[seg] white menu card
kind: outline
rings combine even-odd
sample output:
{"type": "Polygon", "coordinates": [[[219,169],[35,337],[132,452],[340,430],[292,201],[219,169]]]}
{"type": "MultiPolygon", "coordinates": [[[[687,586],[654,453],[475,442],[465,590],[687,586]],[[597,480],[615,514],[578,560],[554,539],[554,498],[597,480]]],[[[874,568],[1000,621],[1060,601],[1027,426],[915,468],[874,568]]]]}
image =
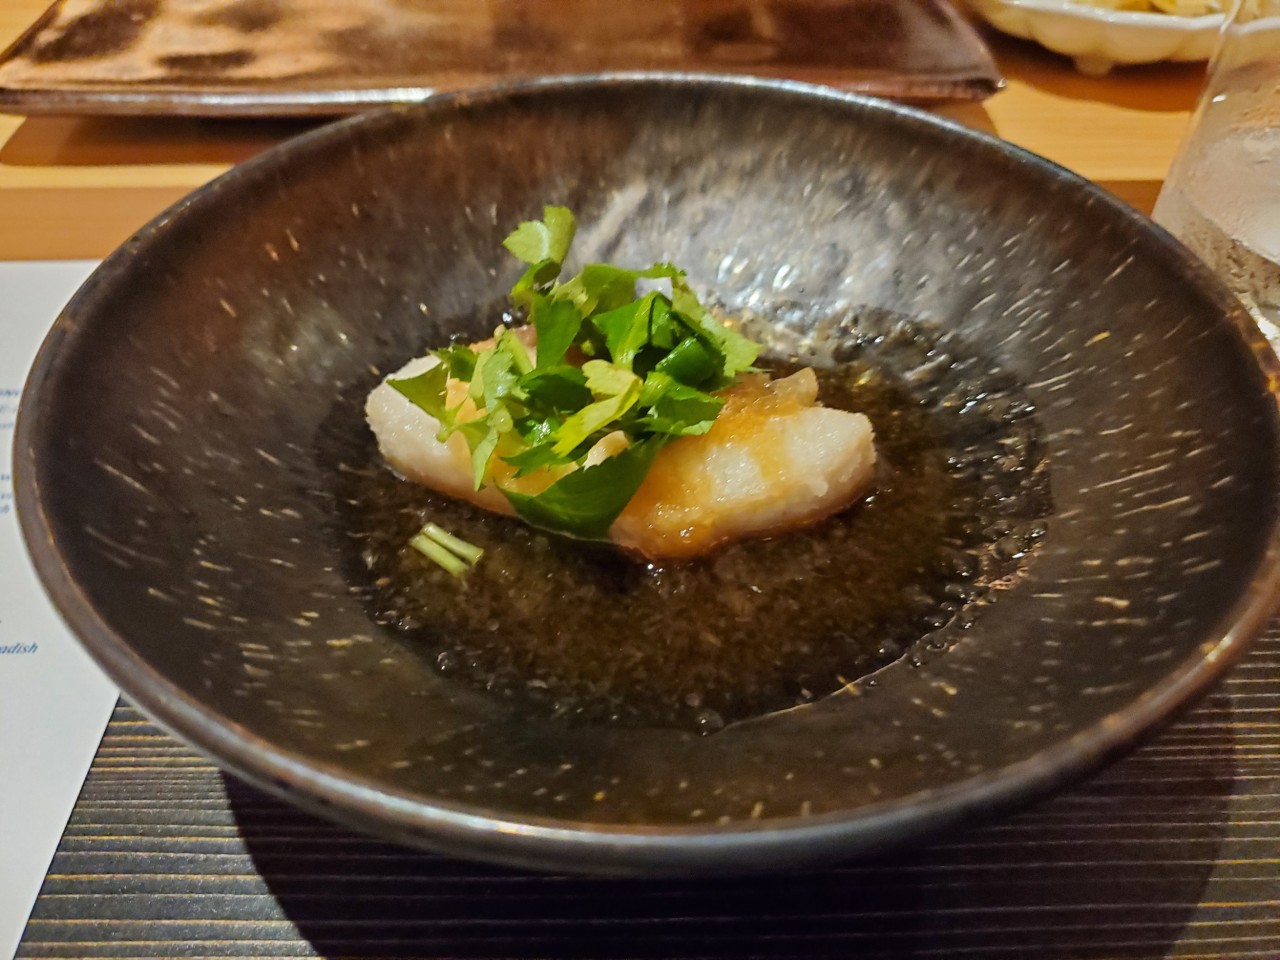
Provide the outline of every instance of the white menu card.
{"type": "Polygon", "coordinates": [[[22,544],[15,513],[12,477],[13,430],[22,384],[43,337],[63,305],[96,264],[76,262],[0,262],[0,958],[12,957],[116,700],[117,692],[71,637],[44,594],[22,544]]]}

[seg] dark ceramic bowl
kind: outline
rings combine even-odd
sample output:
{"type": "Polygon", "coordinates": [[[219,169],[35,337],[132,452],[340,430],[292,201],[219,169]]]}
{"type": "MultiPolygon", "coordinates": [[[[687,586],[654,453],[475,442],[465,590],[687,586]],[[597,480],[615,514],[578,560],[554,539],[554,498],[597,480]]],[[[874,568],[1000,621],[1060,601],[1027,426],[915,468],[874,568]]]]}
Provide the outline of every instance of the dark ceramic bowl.
{"type": "Polygon", "coordinates": [[[631,873],[757,870],[835,860],[884,847],[1045,793],[1125,749],[1207,687],[1265,622],[1277,587],[1277,496],[1280,480],[1275,361],[1235,301],[1186,251],[1145,219],[1077,177],[1003,143],[920,113],[823,89],[782,83],[663,76],[571,79],[454,96],[339,123],[281,146],[221,178],[164,214],[103,264],[60,317],[39,356],[21,405],[15,458],[21,523],[42,579],[71,627],[126,694],[161,723],[256,784],[354,826],[444,851],[539,867],[631,873]],[[349,587],[324,442],[363,435],[357,407],[336,400],[366,390],[381,370],[456,332],[457,319],[506,290],[517,268],[498,246],[507,229],[551,200],[578,211],[585,254],[631,263],[671,258],[730,305],[760,301],[856,304],[955,328],[1018,380],[1035,407],[1053,506],[1033,556],[951,648],[919,668],[904,660],[882,670],[866,696],[842,695],[703,737],[672,730],[569,724],[525,716],[434,671],[428,658],[373,623],[349,587]]]}

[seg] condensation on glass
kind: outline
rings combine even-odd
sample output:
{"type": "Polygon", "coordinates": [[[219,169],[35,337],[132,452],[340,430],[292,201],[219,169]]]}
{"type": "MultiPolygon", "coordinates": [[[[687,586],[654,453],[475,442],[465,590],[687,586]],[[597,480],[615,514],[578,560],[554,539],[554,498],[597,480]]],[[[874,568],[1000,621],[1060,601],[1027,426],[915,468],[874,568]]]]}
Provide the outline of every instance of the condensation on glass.
{"type": "Polygon", "coordinates": [[[1244,303],[1274,347],[1280,347],[1280,0],[1234,0],[1209,71],[1207,85],[1154,210],[1155,219],[1177,236],[1218,272],[1244,303]]]}

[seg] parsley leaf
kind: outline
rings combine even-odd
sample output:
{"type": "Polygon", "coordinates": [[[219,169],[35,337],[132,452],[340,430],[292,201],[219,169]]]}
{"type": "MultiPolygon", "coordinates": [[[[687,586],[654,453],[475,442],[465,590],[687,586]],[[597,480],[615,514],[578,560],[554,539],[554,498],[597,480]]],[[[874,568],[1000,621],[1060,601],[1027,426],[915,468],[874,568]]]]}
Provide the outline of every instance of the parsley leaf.
{"type": "Polygon", "coordinates": [[[510,293],[511,299],[517,306],[529,308],[535,299],[553,283],[559,275],[562,264],[553,260],[544,260],[531,265],[517,281],[510,293]]]}
{"type": "Polygon", "coordinates": [[[510,327],[499,327],[495,332],[495,349],[506,353],[511,357],[512,366],[517,374],[523,375],[532,371],[534,365],[524,344],[510,327]]]}
{"type": "Polygon", "coordinates": [[[682,276],[672,279],[673,289],[672,303],[674,308],[690,325],[701,339],[715,347],[724,358],[722,376],[729,381],[739,373],[750,370],[761,349],[759,345],[714,319],[701,304],[682,276]]]}
{"type": "Polygon", "coordinates": [[[455,422],[457,410],[449,410],[446,403],[447,393],[448,369],[444,363],[439,363],[418,376],[404,379],[388,379],[388,384],[417,407],[438,421],[442,425],[437,437],[442,441],[452,432],[455,422]]]}
{"type": "Polygon", "coordinates": [[[518,377],[514,358],[510,350],[504,348],[504,344],[500,342],[493,347],[480,353],[477,361],[475,373],[470,385],[469,394],[478,407],[486,408],[506,398],[516,386],[518,377]]]}
{"type": "Polygon", "coordinates": [[[655,369],[685,384],[692,386],[701,386],[722,370],[715,357],[695,338],[691,336],[683,340],[663,358],[657,362],[655,369]]]}
{"type": "Polygon", "coordinates": [[[491,423],[486,417],[458,424],[456,429],[467,441],[471,451],[471,460],[474,489],[480,490],[488,471],[489,462],[496,450],[501,435],[496,424],[491,423]]]}
{"type": "Polygon", "coordinates": [[[639,384],[639,379],[636,375],[616,364],[601,360],[593,360],[585,362],[582,369],[586,379],[586,385],[594,397],[598,399],[621,394],[639,384]]]}
{"type": "Polygon", "coordinates": [[[590,321],[604,338],[606,347],[614,364],[626,370],[631,370],[635,359],[640,350],[650,342],[650,323],[656,301],[662,294],[650,293],[643,298],[612,310],[594,315],[590,321]]]}
{"type": "Polygon", "coordinates": [[[534,526],[562,531],[583,538],[606,539],[609,528],[639,488],[655,456],[664,443],[663,438],[654,437],[635,444],[596,465],[571,472],[534,497],[507,490],[503,491],[518,516],[534,526]]]}
{"type": "Polygon", "coordinates": [[[566,419],[556,434],[556,440],[553,449],[557,454],[563,455],[575,450],[595,433],[619,418],[635,404],[641,391],[641,383],[637,378],[622,392],[597,401],[581,409],[566,419]]]}
{"type": "Polygon", "coordinates": [[[572,302],[561,300],[551,300],[536,294],[531,304],[530,318],[537,332],[537,352],[536,367],[542,369],[561,364],[569,347],[573,345],[582,325],[582,316],[572,302]]]}
{"type": "Polygon", "coordinates": [[[546,206],[543,221],[529,221],[522,223],[504,241],[503,245],[515,256],[530,265],[512,288],[511,299],[519,306],[529,307],[536,296],[558,278],[576,231],[576,221],[571,212],[565,207],[546,206]]]}
{"type": "Polygon", "coordinates": [[[587,264],[579,274],[562,284],[556,286],[552,293],[555,298],[573,301],[585,316],[600,312],[606,312],[625,305],[636,299],[635,294],[636,282],[640,279],[668,279],[683,276],[683,272],[670,264],[658,263],[644,270],[628,269],[606,264],[587,264]]]}
{"type": "Polygon", "coordinates": [[[477,353],[468,346],[456,343],[432,353],[447,371],[450,378],[468,382],[473,378],[477,357],[477,353]]]}
{"type": "Polygon", "coordinates": [[[548,412],[574,410],[592,402],[593,395],[586,385],[586,378],[581,369],[563,364],[556,366],[536,369],[520,378],[519,387],[525,394],[525,403],[532,408],[548,412]]]}
{"type": "Polygon", "coordinates": [[[649,408],[649,413],[637,420],[639,425],[653,432],[677,436],[699,435],[708,432],[724,404],[723,400],[684,384],[655,369],[647,378],[638,405],[649,408]]]}
{"type": "Polygon", "coordinates": [[[543,212],[544,220],[523,222],[503,241],[503,246],[516,257],[526,263],[535,265],[546,262],[563,263],[567,255],[576,231],[576,221],[571,211],[561,206],[545,206],[543,212]]]}
{"type": "Polygon", "coordinates": [[[648,338],[650,345],[663,351],[669,351],[679,343],[684,334],[683,326],[673,314],[671,302],[668,298],[660,294],[655,294],[648,318],[649,327],[648,338]]]}
{"type": "Polygon", "coordinates": [[[532,446],[512,455],[502,457],[503,461],[516,469],[516,478],[523,477],[539,469],[557,466],[561,466],[574,462],[572,457],[558,454],[554,451],[552,443],[548,442],[536,446],[532,446]]]}

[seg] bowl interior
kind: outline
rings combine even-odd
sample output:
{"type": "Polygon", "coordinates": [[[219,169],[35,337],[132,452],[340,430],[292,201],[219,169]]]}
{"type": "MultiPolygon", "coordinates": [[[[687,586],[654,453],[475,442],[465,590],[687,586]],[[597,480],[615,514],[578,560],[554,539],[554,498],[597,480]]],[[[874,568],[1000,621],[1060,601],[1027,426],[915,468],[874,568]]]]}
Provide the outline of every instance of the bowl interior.
{"type": "Polygon", "coordinates": [[[170,726],[255,778],[401,836],[434,836],[446,820],[453,848],[477,850],[493,839],[488,816],[532,830],[565,828],[642,836],[767,835],[760,827],[874,823],[845,844],[867,847],[923,826],[936,797],[956,811],[1002,781],[1047,785],[1117,746],[1208,679],[1206,663],[1257,624],[1273,575],[1277,469],[1276,406],[1236,306],[1159,231],[1048,164],[898,108],[784,85],[657,80],[556,83],[439,101],[344,123],[286,145],[198,193],[112,257],[71,304],[41,356],[24,405],[19,454],[23,518],[42,573],[70,621],[128,694],[170,726]],[[533,719],[439,675],[424,654],[374,623],[352,591],[333,478],[343,457],[365,444],[356,397],[396,364],[476,322],[475,305],[502,296],[519,269],[499,247],[509,227],[555,201],[580,216],[580,257],[630,263],[672,260],[729,306],[773,305],[796,338],[815,333],[813,303],[880,308],[954,329],[1017,378],[1035,407],[1053,507],[1036,553],[943,656],[884,668],[874,686],[702,737],[670,729],[625,729],[533,719]]]}

